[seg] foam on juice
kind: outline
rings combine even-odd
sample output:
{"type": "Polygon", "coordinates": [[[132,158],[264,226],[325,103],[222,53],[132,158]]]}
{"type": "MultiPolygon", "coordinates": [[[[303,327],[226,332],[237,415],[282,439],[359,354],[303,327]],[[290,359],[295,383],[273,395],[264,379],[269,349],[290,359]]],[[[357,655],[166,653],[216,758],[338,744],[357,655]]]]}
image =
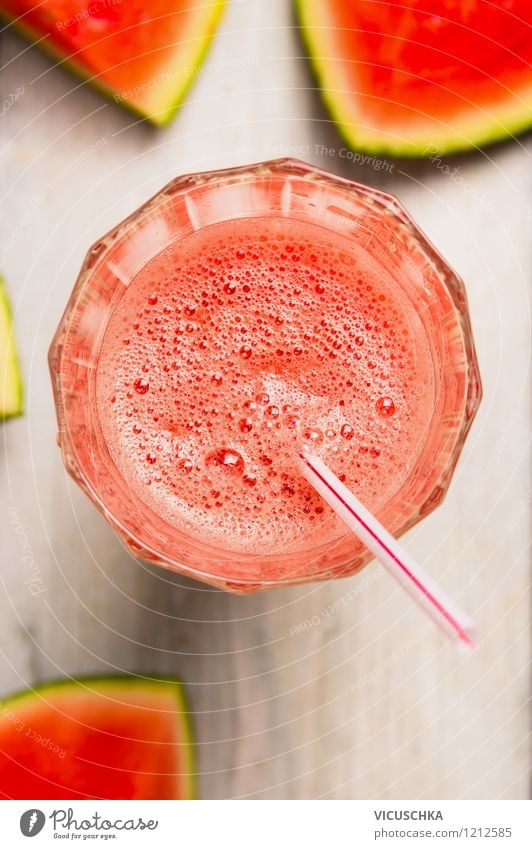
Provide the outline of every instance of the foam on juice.
{"type": "Polygon", "coordinates": [[[239,219],[208,227],[174,244],[146,264],[129,285],[113,313],[104,336],[97,374],[97,403],[102,430],[114,463],[136,496],[173,527],[229,551],[272,553],[325,543],[345,533],[344,527],[302,478],[294,458],[296,449],[307,443],[372,510],[399,488],[418,457],[434,406],[434,382],[429,342],[414,305],[393,284],[388,272],[345,239],[317,225],[276,217],[239,219]]]}

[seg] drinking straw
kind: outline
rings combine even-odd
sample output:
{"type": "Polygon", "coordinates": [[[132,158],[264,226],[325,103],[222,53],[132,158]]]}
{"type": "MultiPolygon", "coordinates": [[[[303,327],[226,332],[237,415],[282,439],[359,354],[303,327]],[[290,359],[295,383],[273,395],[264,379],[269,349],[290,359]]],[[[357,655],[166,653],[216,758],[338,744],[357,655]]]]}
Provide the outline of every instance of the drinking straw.
{"type": "Polygon", "coordinates": [[[443,591],[426,575],[422,569],[375,517],[336,476],[321,459],[303,449],[298,454],[304,476],[313,487],[413,599],[417,602],[447,636],[458,644],[471,650],[475,647],[474,636],[474,627],[469,617],[448,599],[443,591]]]}

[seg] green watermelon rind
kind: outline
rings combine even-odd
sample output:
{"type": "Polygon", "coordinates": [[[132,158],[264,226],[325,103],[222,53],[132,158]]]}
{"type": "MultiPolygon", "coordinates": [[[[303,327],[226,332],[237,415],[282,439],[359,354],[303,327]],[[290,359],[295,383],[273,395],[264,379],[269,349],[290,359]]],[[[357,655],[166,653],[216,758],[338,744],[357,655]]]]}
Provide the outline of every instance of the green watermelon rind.
{"type": "MultiPolygon", "coordinates": [[[[364,140],[361,132],[353,122],[352,118],[344,113],[341,96],[336,96],[324,83],[324,67],[315,50],[316,46],[310,32],[312,26],[308,12],[310,0],[294,0],[295,11],[303,44],[319,89],[322,100],[334,123],[342,139],[350,149],[367,153],[412,159],[429,158],[437,153],[443,155],[481,149],[514,137],[532,128],[532,110],[523,109],[527,114],[514,119],[508,119],[504,125],[496,126],[490,117],[490,126],[472,135],[466,136],[461,134],[459,130],[449,132],[448,136],[437,139],[384,141],[380,138],[371,139],[371,131],[364,131],[369,138],[364,140]]],[[[532,78],[530,86],[532,98],[532,78]]]]}
{"type": "Polygon", "coordinates": [[[131,675],[117,675],[113,676],[84,676],[74,679],[56,679],[37,685],[30,690],[21,690],[0,699],[0,709],[18,704],[32,702],[37,695],[52,694],[61,690],[67,693],[70,689],[74,692],[79,691],[79,685],[86,686],[89,691],[91,687],[112,689],[131,687],[144,690],[153,688],[159,691],[162,685],[175,691],[176,708],[179,714],[178,725],[179,734],[178,739],[184,753],[183,764],[185,770],[181,779],[184,791],[183,800],[193,800],[197,798],[197,773],[192,716],[189,706],[183,682],[176,678],[163,676],[151,675],[146,677],[131,675]]]}
{"type": "MultiPolygon", "coordinates": [[[[4,20],[17,33],[35,46],[50,58],[57,62],[59,67],[90,86],[109,100],[144,120],[158,127],[164,127],[171,123],[186,97],[196,78],[196,73],[190,73],[185,82],[173,95],[169,103],[156,113],[145,110],[121,96],[117,98],[120,93],[88,72],[77,60],[68,59],[60,49],[42,40],[42,35],[32,28],[20,22],[4,10],[0,8],[0,21],[4,20]]],[[[208,28],[201,41],[193,64],[194,70],[200,68],[208,52],[225,8],[227,0],[216,0],[208,28]]],[[[171,65],[163,69],[171,72],[171,65]]]]}
{"type": "Polygon", "coordinates": [[[3,313],[6,322],[10,328],[11,336],[9,340],[9,362],[5,362],[5,372],[0,374],[0,380],[6,380],[10,379],[14,380],[16,389],[15,394],[15,403],[10,409],[4,410],[0,409],[0,421],[5,421],[22,415],[24,411],[24,388],[19,354],[14,335],[14,329],[13,313],[10,301],[5,286],[3,277],[0,273],[0,309],[3,313]]]}

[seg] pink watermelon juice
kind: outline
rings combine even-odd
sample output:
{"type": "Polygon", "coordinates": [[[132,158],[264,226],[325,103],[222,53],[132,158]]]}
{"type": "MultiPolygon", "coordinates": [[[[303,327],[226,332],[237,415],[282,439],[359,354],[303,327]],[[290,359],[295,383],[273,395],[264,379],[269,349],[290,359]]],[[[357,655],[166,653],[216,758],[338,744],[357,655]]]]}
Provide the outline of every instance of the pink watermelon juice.
{"type": "Polygon", "coordinates": [[[98,365],[97,402],[104,435],[115,464],[136,495],[170,524],[223,548],[243,552],[279,553],[299,548],[301,538],[329,542],[343,533],[343,527],[301,476],[294,456],[303,443],[311,445],[372,509],[398,489],[417,460],[434,408],[434,375],[429,343],[414,304],[401,297],[388,273],[369,265],[342,236],[330,234],[318,225],[271,217],[232,220],[205,228],[154,257],[133,280],[109,320],[98,365]],[[419,382],[426,390],[418,395],[419,382]]]}
{"type": "MultiPolygon", "coordinates": [[[[464,313],[453,307],[452,296],[414,240],[403,256],[393,240],[401,222],[373,204],[361,232],[346,229],[336,212],[287,215],[286,164],[275,163],[279,187],[271,177],[257,196],[266,208],[235,209],[234,194],[223,200],[223,177],[209,203],[186,187],[184,212],[194,226],[154,247],[154,234],[170,226],[161,209],[108,243],[122,249],[88,274],[103,289],[115,278],[103,325],[94,341],[94,354],[87,386],[91,421],[82,456],[91,444],[106,455],[87,489],[136,553],[231,589],[246,590],[349,573],[368,559],[357,542],[301,476],[295,452],[306,443],[394,530],[401,530],[440,501],[455,460],[453,452],[468,423],[469,363],[476,364],[464,336],[464,313]],[[137,240],[135,268],[125,271],[126,241],[137,240]],[[201,199],[209,213],[200,227],[201,199]],[[147,256],[138,261],[140,236],[147,256]]],[[[81,409],[79,386],[64,406],[63,417],[74,421],[81,409]]],[[[258,175],[249,169],[252,188],[257,191],[258,175]]],[[[358,187],[364,201],[378,195],[358,187]]],[[[305,182],[312,170],[299,165],[305,182]]],[[[173,216],[176,193],[171,191],[173,216]]]]}

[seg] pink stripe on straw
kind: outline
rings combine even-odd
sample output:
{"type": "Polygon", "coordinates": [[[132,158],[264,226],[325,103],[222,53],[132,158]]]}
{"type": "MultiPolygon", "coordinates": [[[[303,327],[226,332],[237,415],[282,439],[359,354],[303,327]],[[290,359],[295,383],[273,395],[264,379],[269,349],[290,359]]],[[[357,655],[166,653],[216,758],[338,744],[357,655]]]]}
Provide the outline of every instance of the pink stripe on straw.
{"type": "MultiPolygon", "coordinates": [[[[421,568],[408,557],[412,564],[410,568],[405,562],[406,555],[397,542],[378,521],[339,480],[329,468],[320,460],[312,458],[309,454],[299,451],[298,455],[308,473],[304,474],[314,487],[313,475],[328,493],[318,491],[335,511],[339,504],[371,538],[373,545],[368,546],[395,578],[399,577],[395,570],[390,567],[390,559],[402,577],[407,579],[406,590],[415,588],[417,599],[433,619],[446,633],[459,638],[468,648],[473,649],[475,644],[469,632],[473,626],[460,610],[453,614],[449,608],[451,603],[445,599],[443,592],[430,590],[427,585],[428,579],[424,577],[421,568]],[[371,520],[371,524],[361,515],[360,510],[364,511],[371,520]],[[323,471],[319,470],[318,466],[322,467],[323,471]],[[383,552],[387,557],[382,557],[383,552]]],[[[351,529],[356,533],[357,529],[349,522],[351,529]]],[[[345,517],[340,514],[341,518],[346,521],[345,517]]]]}

